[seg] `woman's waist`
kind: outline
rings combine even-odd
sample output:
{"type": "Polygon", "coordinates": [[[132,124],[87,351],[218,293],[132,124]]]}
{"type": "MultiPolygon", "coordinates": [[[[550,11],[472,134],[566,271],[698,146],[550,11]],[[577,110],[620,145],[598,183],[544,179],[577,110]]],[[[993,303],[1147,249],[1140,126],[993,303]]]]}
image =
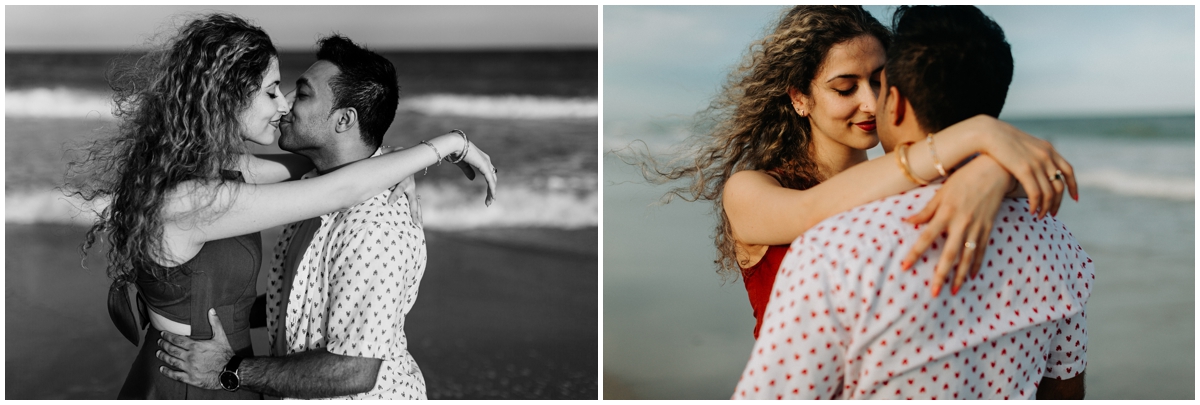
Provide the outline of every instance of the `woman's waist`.
{"type": "MultiPolygon", "coordinates": [[[[203,318],[197,319],[189,315],[197,312],[192,310],[190,305],[178,305],[171,308],[175,311],[169,311],[158,307],[143,299],[146,304],[147,311],[150,324],[161,330],[184,336],[191,336],[193,330],[192,325],[202,322],[209,323],[209,319],[203,318]]],[[[218,319],[224,331],[230,336],[241,333],[248,333],[250,328],[250,315],[253,297],[249,298],[248,302],[235,301],[234,303],[222,305],[218,303],[210,306],[216,310],[218,319]]]]}

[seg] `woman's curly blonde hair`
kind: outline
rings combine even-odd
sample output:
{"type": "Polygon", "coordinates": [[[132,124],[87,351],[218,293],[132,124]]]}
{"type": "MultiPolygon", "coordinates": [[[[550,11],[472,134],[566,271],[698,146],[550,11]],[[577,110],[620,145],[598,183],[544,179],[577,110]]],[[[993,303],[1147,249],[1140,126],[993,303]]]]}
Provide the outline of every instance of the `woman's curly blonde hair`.
{"type": "Polygon", "coordinates": [[[165,195],[181,182],[198,179],[223,180],[221,169],[236,167],[241,153],[245,152],[240,116],[260,89],[263,76],[277,53],[268,35],[260,28],[230,14],[211,14],[190,21],[170,40],[130,64],[114,66],[108,79],[114,92],[114,115],[120,120],[115,135],[86,146],[82,159],[72,162],[67,175],[69,193],[92,203],[107,200],[81,246],[84,257],[99,235],[109,236],[107,274],[118,283],[134,282],[139,272],[147,272],[159,279],[166,277],[166,270],[154,259],[162,256],[162,212],[165,195]]]}
{"type": "Polygon", "coordinates": [[[811,84],[827,53],[834,45],[865,35],[876,37],[886,48],[891,40],[887,29],[860,6],[796,6],[782,15],[771,32],[751,46],[743,61],[729,76],[721,92],[701,115],[696,127],[712,127],[692,136],[683,152],[661,167],[648,152],[638,156],[643,176],[650,182],[660,184],[687,177],[690,184],[672,189],[664,196],[665,202],[676,196],[688,201],[713,200],[718,222],[713,239],[718,250],[717,272],[726,278],[736,278],[740,273],[731,227],[722,207],[722,194],[726,181],[734,172],[742,170],[760,170],[770,172],[787,188],[808,189],[821,181],[810,147],[812,139],[808,119],[797,114],[788,93],[790,87],[810,96],[811,84]]]}

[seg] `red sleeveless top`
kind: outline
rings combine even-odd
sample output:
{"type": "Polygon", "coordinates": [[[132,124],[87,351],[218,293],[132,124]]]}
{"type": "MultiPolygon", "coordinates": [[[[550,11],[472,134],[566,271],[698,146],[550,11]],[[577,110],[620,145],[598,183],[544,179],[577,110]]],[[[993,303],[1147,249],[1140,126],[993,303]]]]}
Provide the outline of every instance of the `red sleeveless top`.
{"type": "Polygon", "coordinates": [[[768,247],[767,251],[759,262],[749,268],[742,269],[743,281],[745,285],[756,322],[753,333],[757,340],[764,315],[771,294],[778,269],[790,245],[774,245],[768,247]]]}

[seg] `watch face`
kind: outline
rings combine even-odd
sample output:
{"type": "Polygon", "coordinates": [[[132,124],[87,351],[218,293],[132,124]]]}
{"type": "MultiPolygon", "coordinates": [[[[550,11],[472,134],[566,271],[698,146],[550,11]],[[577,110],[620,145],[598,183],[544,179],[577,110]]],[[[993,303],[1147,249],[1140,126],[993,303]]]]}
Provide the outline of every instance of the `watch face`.
{"type": "Polygon", "coordinates": [[[222,371],[219,375],[219,381],[223,389],[230,391],[238,390],[240,383],[239,378],[235,373],[227,371],[222,371]]]}

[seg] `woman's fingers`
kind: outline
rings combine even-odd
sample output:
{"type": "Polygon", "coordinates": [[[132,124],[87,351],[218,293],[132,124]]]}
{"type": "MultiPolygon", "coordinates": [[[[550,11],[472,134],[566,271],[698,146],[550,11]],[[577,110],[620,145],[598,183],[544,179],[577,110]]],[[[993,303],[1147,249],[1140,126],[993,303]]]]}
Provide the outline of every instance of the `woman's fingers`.
{"type": "Polygon", "coordinates": [[[1049,204],[1053,189],[1049,182],[1049,178],[1044,174],[1045,170],[1038,165],[1034,165],[1030,170],[1029,178],[1030,184],[1027,188],[1027,194],[1029,187],[1036,191],[1028,196],[1030,207],[1030,214],[1038,218],[1042,217],[1046,208],[1049,204]]]}
{"type": "MultiPolygon", "coordinates": [[[[941,285],[950,273],[955,263],[959,261],[959,257],[962,252],[964,235],[965,228],[952,225],[946,240],[946,244],[942,251],[935,271],[934,282],[938,287],[934,292],[935,297],[940,290],[941,285]]],[[[952,285],[951,294],[953,295],[957,293],[958,289],[957,285],[952,285]]]]}
{"type": "Polygon", "coordinates": [[[1035,178],[1038,174],[1035,174],[1032,169],[1027,169],[1012,173],[1024,190],[1030,207],[1030,214],[1034,213],[1040,197],[1041,190],[1035,178]]]}
{"type": "Polygon", "coordinates": [[[956,275],[951,293],[958,291],[966,280],[967,276],[977,271],[977,268],[973,268],[977,262],[976,258],[982,255],[982,248],[979,244],[980,238],[979,226],[969,226],[966,232],[966,236],[963,242],[962,254],[957,267],[956,275]]]}
{"type": "Polygon", "coordinates": [[[484,177],[487,184],[487,195],[485,199],[485,205],[490,206],[495,200],[497,177],[497,170],[492,164],[489,156],[480,149],[473,147],[470,153],[474,155],[467,155],[473,161],[472,166],[475,166],[484,177]]]}
{"type": "Polygon", "coordinates": [[[1056,169],[1055,173],[1051,174],[1051,182],[1054,192],[1053,198],[1050,206],[1049,207],[1049,212],[1052,216],[1056,216],[1062,201],[1063,193],[1066,188],[1064,179],[1061,171],[1056,169]]]}
{"type": "Polygon", "coordinates": [[[1068,161],[1056,152],[1054,155],[1055,165],[1063,174],[1064,178],[1064,182],[1067,187],[1067,189],[1074,200],[1078,201],[1078,192],[1076,180],[1073,168],[1068,161]]]}
{"type": "Polygon", "coordinates": [[[978,234],[976,251],[972,265],[972,269],[971,276],[973,277],[979,274],[985,257],[987,248],[990,246],[990,236],[993,224],[993,221],[987,221],[980,226],[980,234],[978,234]]]}
{"type": "Polygon", "coordinates": [[[913,247],[901,262],[901,266],[903,270],[907,270],[912,267],[915,263],[926,251],[937,237],[946,227],[945,219],[939,216],[935,216],[927,226],[926,230],[919,235],[913,247]]]}
{"type": "Polygon", "coordinates": [[[934,216],[941,201],[941,193],[940,189],[927,203],[921,211],[903,220],[906,222],[917,225],[926,223],[934,216]]]}

